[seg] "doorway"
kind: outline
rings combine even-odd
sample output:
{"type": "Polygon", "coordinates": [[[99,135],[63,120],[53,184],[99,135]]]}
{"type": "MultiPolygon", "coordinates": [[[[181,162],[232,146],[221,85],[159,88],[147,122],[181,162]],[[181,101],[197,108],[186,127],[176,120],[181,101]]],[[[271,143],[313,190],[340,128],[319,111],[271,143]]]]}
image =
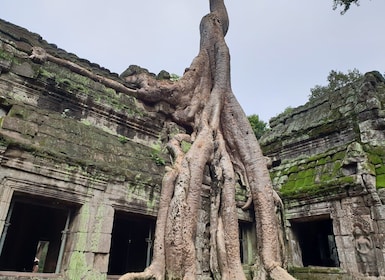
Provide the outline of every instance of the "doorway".
{"type": "Polygon", "coordinates": [[[114,219],[114,223],[112,233],[112,238],[108,274],[111,275],[120,275],[129,272],[136,272],[143,271],[150,263],[152,256],[152,245],[154,233],[155,220],[140,216],[135,216],[122,212],[116,211],[114,219]]]}
{"type": "Polygon", "coordinates": [[[292,229],[294,236],[296,236],[299,243],[302,254],[303,267],[310,266],[339,267],[340,266],[335,239],[333,232],[332,221],[330,218],[322,218],[322,219],[303,221],[299,221],[291,220],[292,229]]]}
{"type": "Polygon", "coordinates": [[[34,271],[39,272],[54,273],[57,265],[61,245],[62,233],[69,218],[69,209],[52,207],[52,201],[46,201],[42,200],[38,202],[35,198],[31,199],[21,199],[16,198],[12,202],[8,212],[8,224],[2,234],[2,247],[0,253],[0,270],[11,271],[30,272],[34,271]],[[34,203],[29,203],[32,199],[34,203]]]}

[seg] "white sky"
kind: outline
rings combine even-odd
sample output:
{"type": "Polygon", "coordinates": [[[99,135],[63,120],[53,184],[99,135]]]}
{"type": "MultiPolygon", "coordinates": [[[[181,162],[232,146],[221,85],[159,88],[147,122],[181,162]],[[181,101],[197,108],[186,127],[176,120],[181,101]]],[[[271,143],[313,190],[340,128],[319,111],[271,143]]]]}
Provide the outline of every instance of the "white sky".
{"type": "MultiPolygon", "coordinates": [[[[363,73],[376,69],[383,74],[385,66],[385,44],[384,25],[385,0],[362,0],[360,7],[353,6],[344,16],[332,10],[332,0],[226,0],[230,21],[230,29],[226,38],[231,53],[232,81],[232,88],[247,115],[257,114],[266,122],[289,107],[296,107],[305,104],[312,88],[317,84],[325,85],[328,73],[332,70],[345,71],[356,68],[363,73]]],[[[164,70],[180,75],[198,53],[199,45],[199,24],[201,17],[208,13],[208,0],[202,0],[112,0],[108,1],[96,0],[0,0],[0,18],[21,26],[40,35],[48,42],[119,74],[131,64],[136,64],[155,73],[164,70]]]]}

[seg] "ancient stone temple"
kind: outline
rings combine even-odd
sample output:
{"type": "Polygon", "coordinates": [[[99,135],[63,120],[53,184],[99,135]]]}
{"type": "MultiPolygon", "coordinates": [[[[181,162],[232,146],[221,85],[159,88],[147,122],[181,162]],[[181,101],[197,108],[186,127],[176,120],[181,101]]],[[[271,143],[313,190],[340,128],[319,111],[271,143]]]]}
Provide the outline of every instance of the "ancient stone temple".
{"type": "MultiPolygon", "coordinates": [[[[171,135],[185,130],[168,120],[151,104],[146,104],[124,92],[130,88],[122,78],[95,64],[68,53],[45,41],[38,35],[4,21],[0,21],[0,208],[0,279],[19,279],[23,277],[37,279],[115,279],[127,271],[141,271],[151,262],[154,231],[161,183],[166,165],[170,163],[164,147],[171,135]],[[44,57],[38,57],[43,51],[44,57]]],[[[254,263],[255,237],[252,214],[239,208],[240,243],[245,271],[254,263]]],[[[202,261],[199,267],[202,276],[208,270],[209,262],[206,243],[197,237],[197,251],[202,261]]],[[[198,236],[205,235],[210,203],[207,193],[201,193],[207,208],[201,210],[198,236]]],[[[247,199],[245,187],[239,184],[237,188],[237,198],[242,206],[247,199]]],[[[130,67],[123,75],[144,70],[137,67],[130,67]]],[[[160,78],[167,78],[167,73],[161,72],[160,78]]]]}
{"type": "MultiPolygon", "coordinates": [[[[130,87],[121,76],[46,42],[38,35],[0,19],[0,279],[116,279],[127,271],[142,271],[151,262],[155,223],[162,180],[166,167],[171,161],[164,148],[171,135],[185,131],[161,113],[163,104],[144,103],[130,95],[130,87]]],[[[366,73],[361,83],[348,86],[277,117],[271,121],[271,129],[261,140],[265,155],[271,159],[271,175],[274,186],[283,201],[283,208],[277,205],[277,213],[282,223],[286,263],[289,271],[299,279],[357,279],[385,275],[385,210],[383,205],[385,182],[385,81],[378,72],[366,73]]],[[[258,274],[253,267],[258,248],[253,210],[241,210],[247,201],[248,191],[240,175],[236,188],[242,265],[249,279],[258,274]]],[[[204,185],[196,239],[196,251],[200,262],[197,266],[202,279],[210,279],[209,256],[206,241],[210,207],[210,182],[203,181],[204,185]]],[[[123,75],[129,75],[144,70],[138,67],[130,67],[123,75]]],[[[157,79],[168,79],[167,73],[162,72],[157,79]]]]}
{"type": "Polygon", "coordinates": [[[275,188],[279,191],[284,203],[283,225],[285,226],[288,264],[295,276],[301,279],[309,279],[306,275],[312,274],[314,278],[318,273],[320,278],[335,279],[360,279],[364,276],[385,276],[385,238],[385,208],[384,204],[385,170],[385,79],[379,72],[371,72],[364,75],[363,79],[358,83],[347,86],[277,117],[270,122],[271,129],[261,140],[265,155],[271,158],[271,175],[275,188]]]}
{"type": "Polygon", "coordinates": [[[106,274],[120,274],[129,269],[142,269],[150,257],[152,233],[156,214],[156,205],[164,166],[158,163],[162,160],[161,150],[154,148],[163,135],[167,135],[167,128],[161,116],[154,117],[140,104],[130,97],[61,65],[60,60],[73,62],[87,70],[114,81],[119,81],[119,77],[100,67],[48,44],[37,35],[3,21],[0,21],[0,107],[1,114],[0,145],[1,154],[0,177],[0,232],[2,232],[0,244],[0,271],[31,272],[35,257],[39,259],[39,272],[46,273],[39,278],[51,278],[82,279],[86,274],[89,279],[104,279],[106,274]],[[35,62],[30,58],[32,47],[41,47],[60,61],[35,62]]]}

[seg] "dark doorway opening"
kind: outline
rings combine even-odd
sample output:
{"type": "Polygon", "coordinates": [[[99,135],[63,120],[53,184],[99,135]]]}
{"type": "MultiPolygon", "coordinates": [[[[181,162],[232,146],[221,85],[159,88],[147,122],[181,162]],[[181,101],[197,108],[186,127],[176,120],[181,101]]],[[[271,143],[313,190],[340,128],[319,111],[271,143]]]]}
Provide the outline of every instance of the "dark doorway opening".
{"type": "Polygon", "coordinates": [[[12,202],[8,213],[9,217],[7,218],[9,222],[6,229],[2,234],[2,240],[3,244],[0,257],[0,270],[28,272],[39,272],[54,273],[57,265],[59,253],[61,246],[62,233],[69,218],[69,209],[61,208],[56,208],[51,205],[55,204],[57,207],[59,203],[54,203],[50,200],[39,200],[35,198],[25,198],[15,198],[12,202]],[[35,258],[39,259],[39,263],[37,268],[35,258]],[[29,202],[33,200],[33,204],[29,202]]]}
{"type": "Polygon", "coordinates": [[[255,224],[247,222],[239,222],[239,233],[240,253],[241,263],[244,264],[252,264],[254,261],[254,254],[253,250],[256,246],[256,241],[255,224]]]}
{"type": "Polygon", "coordinates": [[[136,272],[143,271],[150,263],[152,256],[152,245],[154,233],[155,220],[143,217],[134,216],[121,212],[115,212],[114,223],[112,233],[112,238],[108,274],[111,275],[120,275],[129,272],[136,272]]]}
{"type": "Polygon", "coordinates": [[[309,221],[291,221],[293,233],[297,238],[301,249],[303,265],[305,266],[316,266],[335,267],[339,267],[339,261],[332,225],[332,220],[328,218],[326,219],[320,219],[309,221]]]}

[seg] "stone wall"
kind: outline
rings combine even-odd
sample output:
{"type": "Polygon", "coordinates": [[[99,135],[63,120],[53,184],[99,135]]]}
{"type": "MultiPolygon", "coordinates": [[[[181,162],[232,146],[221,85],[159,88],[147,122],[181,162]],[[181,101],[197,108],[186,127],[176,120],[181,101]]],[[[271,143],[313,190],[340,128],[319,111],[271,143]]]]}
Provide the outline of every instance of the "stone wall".
{"type": "MultiPolygon", "coordinates": [[[[364,75],[361,81],[347,86],[279,116],[270,122],[271,130],[261,138],[261,144],[266,155],[272,159],[271,177],[274,185],[283,199],[285,207],[284,215],[287,237],[289,265],[295,268],[319,266],[340,268],[342,272],[357,280],[367,276],[385,276],[384,253],[384,201],[383,197],[385,160],[385,125],[385,79],[377,72],[371,72],[364,75]],[[306,247],[311,247],[313,252],[308,253],[306,247]],[[325,229],[330,224],[330,229],[325,229]]],[[[298,279],[310,279],[303,273],[298,275],[298,279]]]]}
{"type": "Polygon", "coordinates": [[[171,126],[165,123],[161,115],[154,115],[138,100],[53,62],[37,63],[30,59],[32,47],[42,47],[56,57],[73,62],[99,75],[118,82],[120,78],[97,65],[79,58],[45,42],[42,37],[0,20],[0,96],[1,118],[0,141],[1,158],[0,171],[0,232],[10,232],[13,225],[9,221],[13,206],[20,205],[27,207],[35,203],[51,209],[64,208],[71,213],[65,236],[67,242],[61,247],[60,266],[56,276],[72,279],[105,279],[107,273],[115,211],[120,211],[134,215],[140,215],[155,219],[162,177],[167,159],[161,148],[171,126]]]}

